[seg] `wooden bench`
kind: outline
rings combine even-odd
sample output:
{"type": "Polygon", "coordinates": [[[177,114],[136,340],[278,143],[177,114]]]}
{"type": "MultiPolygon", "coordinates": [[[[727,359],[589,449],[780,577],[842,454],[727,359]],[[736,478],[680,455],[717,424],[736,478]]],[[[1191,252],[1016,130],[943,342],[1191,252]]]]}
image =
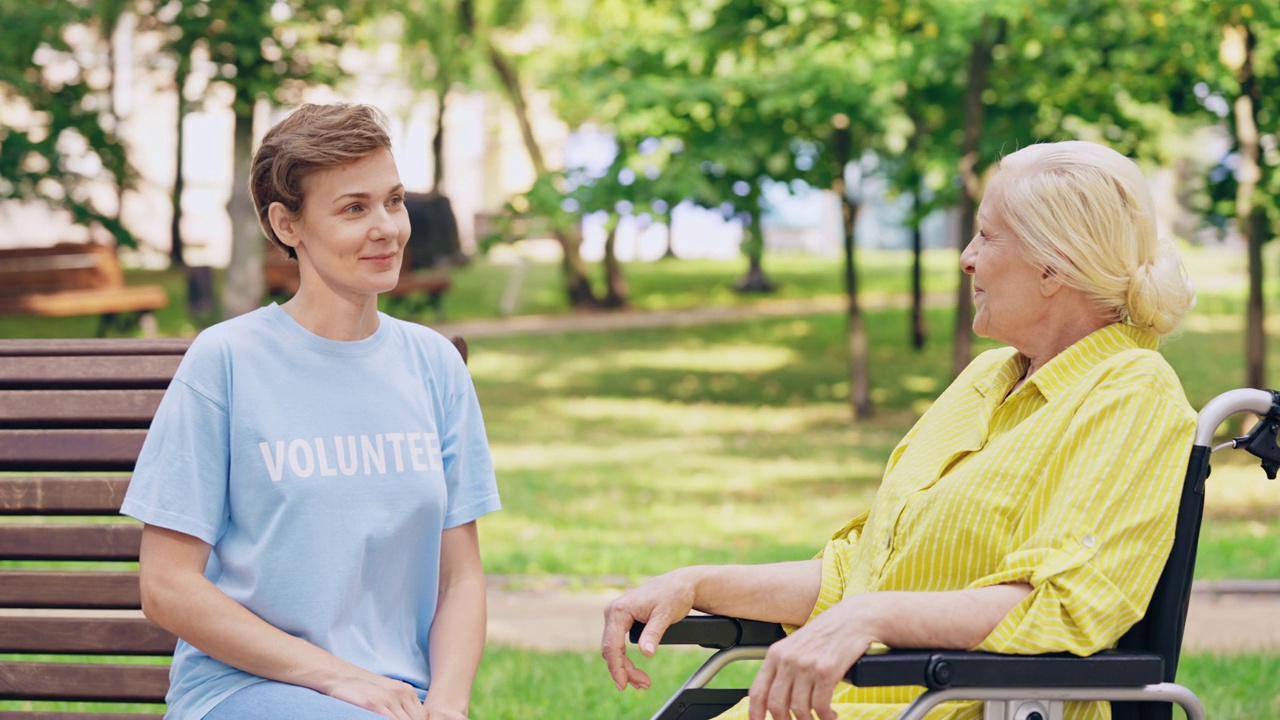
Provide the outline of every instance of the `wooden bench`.
{"type": "Polygon", "coordinates": [[[170,298],[160,285],[126,286],[114,249],[94,243],[56,245],[52,247],[8,249],[0,250],[0,314],[52,317],[97,315],[101,317],[98,329],[99,337],[112,328],[129,331],[141,324],[145,332],[154,333],[153,311],[166,306],[170,298]]]}
{"type": "MultiPolygon", "coordinates": [[[[414,300],[423,300],[423,305],[432,309],[438,319],[443,319],[443,296],[451,287],[451,277],[446,271],[432,269],[414,270],[410,251],[406,248],[397,287],[384,295],[395,299],[404,313],[414,313],[421,309],[414,300]]],[[[274,246],[268,246],[264,251],[264,279],[268,295],[293,296],[301,283],[297,261],[289,258],[274,246]]]]}
{"type": "MultiPolygon", "coordinates": [[[[97,339],[93,340],[0,340],[0,720],[158,720],[168,687],[168,662],[177,640],[142,616],[136,566],[141,536],[141,524],[117,514],[138,454],[157,406],[190,340],[97,339]],[[105,710],[65,712],[21,709],[37,703],[108,702],[105,710]],[[107,662],[88,662],[82,656],[110,656],[107,662]]],[[[466,341],[452,339],[465,361],[466,341]]]]}

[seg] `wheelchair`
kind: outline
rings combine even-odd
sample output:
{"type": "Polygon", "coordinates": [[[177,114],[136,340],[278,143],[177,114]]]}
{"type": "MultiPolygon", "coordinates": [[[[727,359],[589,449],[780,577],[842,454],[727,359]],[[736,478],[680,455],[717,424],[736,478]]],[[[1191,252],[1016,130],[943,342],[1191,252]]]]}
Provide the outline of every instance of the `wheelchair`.
{"type": "MultiPolygon", "coordinates": [[[[1212,452],[1240,448],[1259,458],[1268,478],[1275,480],[1280,461],[1277,433],[1280,429],[1280,392],[1238,388],[1211,399],[1199,414],[1178,511],[1174,543],[1144,618],[1123,635],[1115,648],[1084,658],[1065,653],[1028,656],[920,649],[891,650],[862,657],[846,673],[845,680],[859,687],[915,686],[926,689],[899,714],[899,720],[921,720],[934,708],[947,701],[984,701],[984,720],[1062,720],[1066,701],[1111,701],[1113,720],[1171,720],[1174,703],[1182,707],[1188,720],[1205,720],[1203,705],[1191,690],[1175,682],[1192,582],[1212,452]],[[1249,412],[1262,418],[1246,435],[1213,447],[1213,437],[1218,427],[1232,415],[1249,412]]],[[[786,636],[780,625],[713,615],[692,615],[670,626],[660,644],[701,646],[716,651],[653,716],[652,720],[707,720],[729,709],[747,695],[745,690],[706,687],[723,668],[736,661],[763,659],[770,644],[786,636]]],[[[637,642],[644,625],[636,623],[630,630],[630,642],[637,642]]]]}

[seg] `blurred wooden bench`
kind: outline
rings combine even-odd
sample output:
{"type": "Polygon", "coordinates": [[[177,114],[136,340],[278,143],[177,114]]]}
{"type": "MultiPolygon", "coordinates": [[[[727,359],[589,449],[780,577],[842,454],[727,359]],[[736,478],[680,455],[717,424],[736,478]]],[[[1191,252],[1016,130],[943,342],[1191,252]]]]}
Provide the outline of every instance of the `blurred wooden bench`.
{"type": "MultiPolygon", "coordinates": [[[[439,319],[443,319],[443,296],[451,287],[451,277],[446,271],[434,269],[413,270],[412,257],[406,247],[397,286],[386,295],[404,303],[407,312],[415,312],[419,309],[413,305],[413,300],[422,299],[425,306],[431,308],[439,319]]],[[[264,278],[268,295],[291,296],[297,292],[300,282],[298,264],[272,245],[264,249],[264,278]]]]}
{"type": "Polygon", "coordinates": [[[99,315],[98,335],[102,336],[110,329],[131,330],[141,324],[145,333],[154,333],[153,311],[166,306],[170,299],[160,285],[126,286],[114,249],[94,242],[37,248],[0,249],[0,314],[51,317],[99,315]]]}
{"type": "MultiPolygon", "coordinates": [[[[162,708],[153,706],[149,714],[121,704],[102,712],[62,712],[3,709],[38,702],[163,703],[168,687],[168,664],[177,640],[142,616],[136,566],[142,525],[118,514],[131,472],[158,404],[190,340],[87,339],[83,340],[0,340],[0,657],[0,674],[0,720],[159,720],[162,708]],[[113,658],[109,663],[85,662],[85,656],[136,656],[146,665],[113,658]]],[[[468,352],[464,339],[452,339],[465,361],[468,352]]]]}

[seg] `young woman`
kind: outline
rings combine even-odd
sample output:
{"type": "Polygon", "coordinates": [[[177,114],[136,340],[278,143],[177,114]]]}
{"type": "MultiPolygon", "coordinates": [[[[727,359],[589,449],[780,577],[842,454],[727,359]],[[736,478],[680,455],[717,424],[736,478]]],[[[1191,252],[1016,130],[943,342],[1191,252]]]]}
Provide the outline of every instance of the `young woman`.
{"type": "Polygon", "coordinates": [[[266,236],[299,262],[301,287],[293,298],[211,327],[195,339],[166,393],[146,440],[122,511],[145,523],[141,553],[142,604],[148,617],[181,638],[173,660],[167,717],[182,720],[286,720],[292,718],[428,720],[465,718],[485,635],[485,590],[475,520],[500,506],[478,401],[466,369],[453,344],[430,329],[379,314],[376,296],[395,287],[410,228],[388,137],[377,110],[359,105],[307,105],[269,131],[253,161],[251,191],[266,236]]]}

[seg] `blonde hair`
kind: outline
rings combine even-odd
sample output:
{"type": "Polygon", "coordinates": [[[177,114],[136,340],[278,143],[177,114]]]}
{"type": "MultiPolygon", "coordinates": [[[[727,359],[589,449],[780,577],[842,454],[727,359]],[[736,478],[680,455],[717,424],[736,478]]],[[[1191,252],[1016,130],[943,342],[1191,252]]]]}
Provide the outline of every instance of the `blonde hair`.
{"type": "Polygon", "coordinates": [[[300,212],[305,201],[304,180],[315,172],[361,160],[379,149],[392,149],[384,117],[377,109],[367,105],[337,103],[303,105],[267,132],[252,161],[249,183],[251,194],[260,225],[269,240],[292,258],[297,259],[296,250],[280,241],[270,223],[268,213],[272,202],[279,202],[294,216],[300,212]]]}
{"type": "Polygon", "coordinates": [[[1000,161],[1002,217],[1009,228],[1023,243],[1027,257],[1033,264],[1050,269],[1066,285],[1084,293],[1105,312],[1113,313],[1116,319],[1165,337],[1175,332],[1196,299],[1175,244],[1157,236],[1152,199],[1145,179],[1134,161],[1102,145],[1080,141],[1035,144],[1008,155],[1000,161]]]}

